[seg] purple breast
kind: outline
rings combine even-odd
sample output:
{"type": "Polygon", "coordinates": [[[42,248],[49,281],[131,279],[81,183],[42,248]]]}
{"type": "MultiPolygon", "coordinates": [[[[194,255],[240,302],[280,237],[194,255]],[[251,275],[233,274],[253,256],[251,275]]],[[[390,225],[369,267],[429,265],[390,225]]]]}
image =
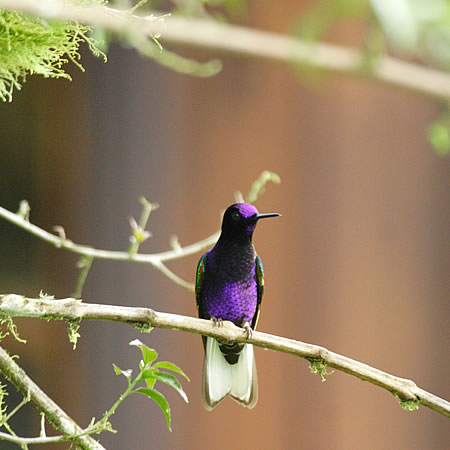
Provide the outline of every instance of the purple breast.
{"type": "Polygon", "coordinates": [[[207,283],[204,290],[204,308],[205,312],[217,318],[232,321],[236,326],[241,326],[243,322],[251,322],[256,312],[257,300],[257,287],[255,277],[254,268],[252,273],[248,278],[243,280],[217,282],[220,280],[215,280],[215,283],[207,283]]]}

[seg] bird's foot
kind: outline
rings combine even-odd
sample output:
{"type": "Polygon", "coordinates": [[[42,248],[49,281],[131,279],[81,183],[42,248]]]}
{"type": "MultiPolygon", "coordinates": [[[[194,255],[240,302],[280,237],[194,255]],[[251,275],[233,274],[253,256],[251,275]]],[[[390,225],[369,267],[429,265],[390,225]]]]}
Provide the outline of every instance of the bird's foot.
{"type": "Polygon", "coordinates": [[[246,334],[246,338],[248,339],[252,337],[253,330],[248,322],[244,322],[243,321],[242,326],[244,329],[244,333],[246,334]]]}
{"type": "Polygon", "coordinates": [[[214,325],[218,327],[222,327],[223,325],[223,320],[222,318],[218,318],[214,316],[211,316],[210,319],[214,325]]]}

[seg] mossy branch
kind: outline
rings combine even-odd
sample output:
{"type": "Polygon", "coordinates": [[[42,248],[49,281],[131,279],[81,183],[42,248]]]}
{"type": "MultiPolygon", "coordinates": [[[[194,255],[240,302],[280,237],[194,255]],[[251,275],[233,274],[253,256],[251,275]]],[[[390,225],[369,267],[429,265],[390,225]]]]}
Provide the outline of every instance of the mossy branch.
{"type": "Polygon", "coordinates": [[[12,101],[13,89],[20,89],[22,84],[26,79],[28,75],[37,74],[46,77],[71,79],[70,75],[62,67],[71,60],[80,70],[85,71],[79,62],[80,58],[79,49],[81,43],[86,42],[94,54],[106,56],[97,47],[95,41],[87,35],[90,27],[74,22],[60,22],[34,17],[15,11],[0,10],[0,99],[4,101],[12,101]]]}
{"type": "MultiPolygon", "coordinates": [[[[61,20],[75,20],[82,24],[101,28],[125,36],[132,30],[130,43],[135,46],[147,38],[157,36],[162,43],[186,46],[213,51],[289,64],[301,64],[333,72],[344,73],[367,78],[398,87],[406,88],[442,100],[450,98],[450,75],[444,72],[385,56],[378,57],[367,71],[367,58],[362,52],[346,47],[322,43],[313,43],[281,34],[255,30],[244,27],[219,23],[209,20],[184,17],[168,17],[156,10],[150,15],[142,17],[104,6],[82,6],[58,0],[0,0],[0,8],[19,10],[40,17],[49,17],[61,20]],[[164,16],[164,21],[156,20],[164,16]]],[[[178,55],[167,52],[161,52],[154,46],[142,48],[142,52],[158,59],[161,64],[189,73],[197,71],[197,75],[208,76],[220,70],[220,63],[214,60],[202,68],[196,67],[193,61],[181,61],[178,55]]]]}
{"type": "Polygon", "coordinates": [[[87,435],[83,435],[84,430],[61,408],[38,387],[34,382],[13,359],[6,350],[0,347],[0,372],[17,388],[36,405],[38,409],[44,413],[46,417],[59,431],[63,432],[65,436],[47,438],[43,437],[37,438],[21,438],[3,433],[0,436],[1,439],[7,439],[20,445],[49,443],[69,440],[75,443],[79,449],[105,449],[96,440],[87,435]]]}
{"type": "MultiPolygon", "coordinates": [[[[106,57],[93,37],[89,33],[92,29],[91,25],[105,30],[109,29],[108,23],[119,13],[120,28],[115,29],[121,40],[144,55],[154,59],[163,65],[183,73],[204,77],[216,74],[221,68],[221,64],[218,60],[202,63],[180,56],[169,51],[163,51],[154,33],[142,31],[141,26],[136,29],[132,12],[138,5],[128,11],[119,11],[106,7],[103,0],[90,1],[84,0],[49,0],[31,1],[0,1],[0,99],[4,101],[12,101],[13,89],[19,89],[29,75],[38,74],[46,77],[71,79],[70,75],[62,68],[69,60],[84,71],[80,61],[79,45],[84,41],[94,55],[106,57]]],[[[163,13],[158,17],[151,15],[145,17],[145,25],[153,20],[161,22],[165,18],[163,13]]]]}
{"type": "Polygon", "coordinates": [[[248,340],[242,329],[235,326],[230,322],[224,322],[224,326],[219,328],[213,325],[211,321],[156,311],[150,308],[117,306],[111,305],[89,304],[73,298],[54,300],[26,298],[20,295],[0,295],[0,313],[14,317],[24,317],[63,320],[67,321],[96,320],[103,320],[150,326],[156,328],[166,328],[228,340],[251,343],[257,346],[298,356],[313,362],[318,373],[325,374],[327,367],[341,371],[383,388],[395,395],[405,409],[412,409],[411,405],[423,405],[450,418],[450,402],[443,399],[418,387],[413,381],[392,375],[363,363],[338,354],[320,346],[306,343],[296,340],[255,331],[248,340]]]}

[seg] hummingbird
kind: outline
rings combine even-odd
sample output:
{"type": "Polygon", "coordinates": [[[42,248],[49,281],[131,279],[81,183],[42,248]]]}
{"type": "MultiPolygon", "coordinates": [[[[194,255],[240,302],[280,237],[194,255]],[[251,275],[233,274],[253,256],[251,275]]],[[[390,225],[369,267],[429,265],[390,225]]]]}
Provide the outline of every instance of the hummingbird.
{"type": "MultiPolygon", "coordinates": [[[[277,213],[260,214],[252,204],[237,203],[228,207],[224,213],[220,237],[214,247],[208,251],[201,257],[197,267],[195,291],[199,318],[212,320],[219,327],[225,321],[229,321],[242,328],[248,339],[256,327],[260,311],[264,287],[264,273],[262,263],[253,246],[252,237],[259,219],[281,216],[277,213]]],[[[205,354],[203,365],[202,388],[203,404],[207,410],[211,410],[228,395],[245,407],[252,408],[256,405],[258,398],[257,375],[253,348],[251,344],[220,340],[210,337],[202,336],[205,354]]]]}

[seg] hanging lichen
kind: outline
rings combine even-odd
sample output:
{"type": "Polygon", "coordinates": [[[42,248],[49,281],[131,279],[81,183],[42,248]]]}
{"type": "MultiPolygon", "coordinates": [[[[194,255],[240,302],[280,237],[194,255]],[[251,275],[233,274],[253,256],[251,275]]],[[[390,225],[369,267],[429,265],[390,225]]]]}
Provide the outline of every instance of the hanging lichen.
{"type": "Polygon", "coordinates": [[[86,42],[93,53],[98,56],[106,57],[97,47],[95,41],[87,35],[91,28],[73,22],[67,23],[52,21],[46,21],[40,18],[36,18],[12,11],[0,10],[0,99],[4,101],[11,101],[14,89],[20,89],[22,84],[28,75],[37,74],[47,77],[71,79],[70,75],[62,68],[69,60],[76,64],[80,69],[84,70],[80,63],[79,47],[81,42],[86,42]]]}

